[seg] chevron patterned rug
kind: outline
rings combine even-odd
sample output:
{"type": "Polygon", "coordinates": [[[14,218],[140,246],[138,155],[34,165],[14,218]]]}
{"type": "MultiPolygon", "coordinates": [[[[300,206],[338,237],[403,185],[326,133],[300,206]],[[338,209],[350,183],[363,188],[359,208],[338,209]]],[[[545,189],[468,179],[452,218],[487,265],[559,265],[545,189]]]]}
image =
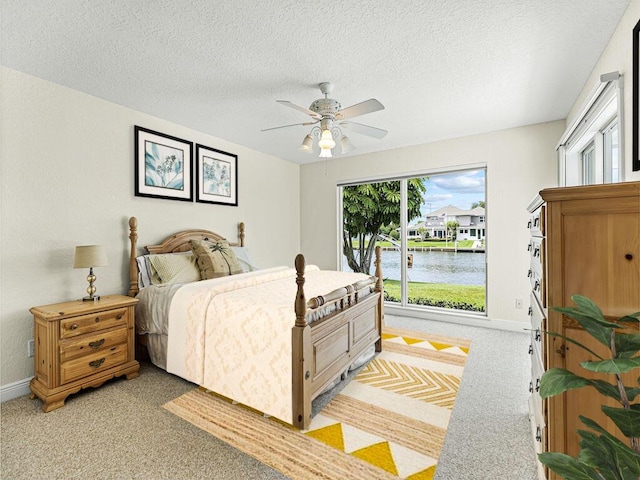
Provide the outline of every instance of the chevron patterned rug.
{"type": "Polygon", "coordinates": [[[314,417],[308,430],[301,431],[268,418],[201,389],[196,389],[168,403],[164,408],[295,480],[326,479],[400,479],[420,480],[433,478],[470,345],[467,340],[386,327],[383,336],[383,351],[361,370],[355,378],[314,417]]]}

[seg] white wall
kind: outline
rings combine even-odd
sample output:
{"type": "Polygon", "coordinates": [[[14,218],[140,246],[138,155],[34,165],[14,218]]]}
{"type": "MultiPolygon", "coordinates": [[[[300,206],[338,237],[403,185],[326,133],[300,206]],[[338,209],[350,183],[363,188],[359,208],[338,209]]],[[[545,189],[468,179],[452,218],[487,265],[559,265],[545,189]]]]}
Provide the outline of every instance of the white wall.
{"type": "Polygon", "coordinates": [[[335,268],[338,250],[337,207],[336,184],[342,181],[394,175],[482,163],[487,165],[488,305],[488,317],[492,320],[512,320],[526,322],[530,287],[526,274],[529,263],[529,255],[526,249],[529,235],[526,225],[528,218],[527,205],[543,187],[557,186],[555,145],[565,127],[564,120],[547,123],[370,154],[301,166],[301,247],[308,261],[326,268],[335,268]],[[524,309],[515,309],[515,298],[523,299],[524,309]]]}
{"type": "Polygon", "coordinates": [[[8,69],[0,70],[1,102],[1,119],[0,316],[0,385],[18,382],[33,375],[33,359],[27,357],[27,341],[33,337],[33,323],[29,307],[80,298],[85,295],[87,271],[72,269],[74,245],[97,243],[107,246],[110,266],[96,269],[98,294],[126,293],[128,286],[128,216],[137,216],[139,221],[139,246],[156,243],[173,232],[188,228],[204,228],[216,231],[231,239],[237,239],[237,221],[246,222],[247,243],[256,264],[265,267],[292,263],[299,250],[299,166],[43,80],[8,69]],[[239,207],[234,207],[134,197],[133,125],[138,125],[239,155],[239,207]]]}
{"type": "Polygon", "coordinates": [[[590,76],[567,117],[567,125],[571,125],[587,100],[590,93],[600,82],[600,75],[611,72],[617,71],[624,75],[624,128],[625,150],[624,156],[625,176],[625,181],[640,181],[640,171],[632,172],[632,87],[633,83],[632,66],[632,30],[640,18],[640,0],[631,0],[629,6],[597,63],[594,67],[590,76]]]}

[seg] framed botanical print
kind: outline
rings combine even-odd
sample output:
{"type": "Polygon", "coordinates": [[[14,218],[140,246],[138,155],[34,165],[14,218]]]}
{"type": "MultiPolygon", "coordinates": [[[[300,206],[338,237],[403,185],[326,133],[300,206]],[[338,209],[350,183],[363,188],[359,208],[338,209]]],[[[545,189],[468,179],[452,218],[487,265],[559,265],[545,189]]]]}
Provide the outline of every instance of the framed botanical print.
{"type": "Polygon", "coordinates": [[[134,127],[135,144],[135,196],[169,199],[193,202],[192,180],[193,176],[193,143],[185,140],[138,126],[134,127]]]}
{"type": "Polygon", "coordinates": [[[221,204],[231,206],[238,206],[238,176],[237,155],[208,147],[196,143],[196,201],[203,203],[221,204]]]}

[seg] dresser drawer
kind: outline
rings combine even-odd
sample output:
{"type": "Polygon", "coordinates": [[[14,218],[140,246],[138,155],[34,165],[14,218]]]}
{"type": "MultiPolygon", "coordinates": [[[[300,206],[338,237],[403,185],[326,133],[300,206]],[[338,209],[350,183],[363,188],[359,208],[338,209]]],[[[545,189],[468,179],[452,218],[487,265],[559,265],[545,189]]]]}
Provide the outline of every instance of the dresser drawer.
{"type": "Polygon", "coordinates": [[[106,350],[114,346],[127,343],[129,331],[127,327],[121,327],[116,329],[101,331],[91,334],[74,337],[64,340],[60,342],[60,362],[64,362],[79,357],[91,354],[98,351],[106,350]]]}
{"type": "Polygon", "coordinates": [[[66,319],[60,321],[60,339],[68,338],[110,328],[121,326],[127,326],[128,321],[126,308],[121,308],[79,316],[66,319]]]}
{"type": "Polygon", "coordinates": [[[545,257],[545,247],[546,243],[544,238],[538,237],[532,237],[529,242],[528,249],[530,256],[530,265],[532,270],[537,272],[541,276],[543,272],[545,257]]]}
{"type": "Polygon", "coordinates": [[[121,344],[116,346],[71,360],[60,363],[60,383],[64,384],[72,381],[119,365],[126,362],[127,358],[127,344],[121,344]]]}
{"type": "Polygon", "coordinates": [[[534,269],[529,268],[528,275],[531,284],[532,292],[542,307],[546,307],[546,293],[544,281],[544,273],[540,273],[533,270],[534,269]]]}
{"type": "Polygon", "coordinates": [[[528,224],[529,231],[532,236],[545,236],[545,206],[543,205],[530,214],[530,218],[528,224]]]}

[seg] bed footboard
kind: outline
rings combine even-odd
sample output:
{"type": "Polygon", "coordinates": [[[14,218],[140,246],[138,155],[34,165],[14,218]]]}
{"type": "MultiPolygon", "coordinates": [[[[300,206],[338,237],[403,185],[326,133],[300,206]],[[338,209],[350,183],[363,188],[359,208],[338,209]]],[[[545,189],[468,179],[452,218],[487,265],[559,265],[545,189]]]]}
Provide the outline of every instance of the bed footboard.
{"type": "Polygon", "coordinates": [[[336,378],[346,372],[350,365],[370,346],[375,345],[376,352],[381,350],[381,331],[383,316],[383,290],[381,266],[381,250],[378,246],[376,250],[376,274],[375,291],[364,298],[358,298],[358,290],[372,283],[372,281],[365,281],[336,290],[325,296],[315,298],[307,302],[304,293],[304,276],[305,260],[302,255],[298,255],[295,262],[298,288],[295,304],[296,322],[292,330],[292,339],[293,425],[302,429],[308,428],[311,418],[311,402],[317,396],[336,378]],[[307,309],[321,307],[335,302],[337,310],[328,316],[309,324],[306,319],[307,309]]]}

